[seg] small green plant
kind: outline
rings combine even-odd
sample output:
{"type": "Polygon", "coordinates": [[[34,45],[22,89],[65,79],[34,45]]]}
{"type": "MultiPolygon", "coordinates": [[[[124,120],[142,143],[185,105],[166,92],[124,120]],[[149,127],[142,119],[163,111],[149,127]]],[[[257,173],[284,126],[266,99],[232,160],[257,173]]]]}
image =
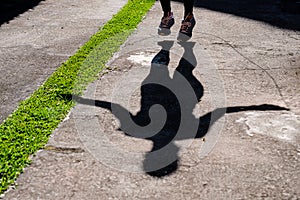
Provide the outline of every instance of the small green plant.
{"type": "Polygon", "coordinates": [[[45,83],[26,100],[20,103],[18,109],[9,116],[0,126],[0,193],[2,193],[14,182],[17,177],[30,162],[30,156],[43,147],[47,142],[49,137],[52,132],[66,116],[70,110],[75,104],[71,98],[66,98],[66,94],[81,94],[89,83],[95,80],[100,71],[105,68],[106,63],[125,41],[130,34],[136,27],[143,17],[153,4],[155,0],[129,0],[127,4],[109,21],[84,45],[52,74],[45,83]],[[84,67],[84,63],[95,53],[102,56],[98,56],[94,63],[90,61],[88,67],[84,67]]]}

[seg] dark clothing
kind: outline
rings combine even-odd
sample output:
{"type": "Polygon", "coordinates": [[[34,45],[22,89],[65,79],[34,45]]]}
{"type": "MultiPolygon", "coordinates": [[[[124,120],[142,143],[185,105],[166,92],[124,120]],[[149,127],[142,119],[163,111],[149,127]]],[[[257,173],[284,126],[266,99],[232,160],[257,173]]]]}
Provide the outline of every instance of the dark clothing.
{"type": "MultiPolygon", "coordinates": [[[[183,0],[184,6],[184,16],[185,18],[188,14],[192,14],[193,12],[193,10],[194,0],[183,0]]],[[[160,0],[160,1],[162,8],[163,11],[165,16],[167,16],[168,12],[172,11],[171,10],[171,0],[160,0]]]]}

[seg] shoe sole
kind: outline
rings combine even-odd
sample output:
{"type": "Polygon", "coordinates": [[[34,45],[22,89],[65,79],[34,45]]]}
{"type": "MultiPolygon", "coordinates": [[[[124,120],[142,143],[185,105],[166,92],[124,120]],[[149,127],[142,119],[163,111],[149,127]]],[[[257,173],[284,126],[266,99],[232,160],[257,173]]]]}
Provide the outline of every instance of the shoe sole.
{"type": "Polygon", "coordinates": [[[163,28],[158,30],[158,35],[165,36],[172,34],[171,33],[171,31],[172,30],[163,28]]]}

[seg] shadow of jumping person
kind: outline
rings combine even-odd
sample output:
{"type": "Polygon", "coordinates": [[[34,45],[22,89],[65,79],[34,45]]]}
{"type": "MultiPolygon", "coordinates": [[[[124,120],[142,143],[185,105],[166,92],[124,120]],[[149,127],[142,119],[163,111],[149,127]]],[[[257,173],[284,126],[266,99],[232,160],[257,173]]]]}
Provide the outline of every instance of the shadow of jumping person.
{"type": "Polygon", "coordinates": [[[173,44],[171,40],[157,43],[161,46],[161,49],[154,57],[151,63],[151,67],[150,72],[141,85],[141,107],[139,112],[135,115],[131,114],[128,110],[118,104],[103,101],[87,99],[77,96],[72,97],[78,103],[96,106],[110,110],[120,122],[120,129],[127,135],[132,137],[141,138],[152,141],[153,145],[151,151],[146,154],[143,163],[144,171],[148,174],[155,177],[162,177],[170,174],[176,171],[178,167],[179,155],[178,157],[179,148],[174,141],[204,137],[208,133],[211,126],[226,113],[231,113],[252,110],[264,111],[269,110],[289,110],[279,106],[267,104],[259,105],[230,107],[218,108],[198,118],[193,115],[193,110],[196,104],[200,101],[204,91],[202,84],[196,78],[193,73],[197,63],[193,50],[195,43],[191,42],[185,42],[180,44],[184,49],[184,53],[174,73],[173,78],[170,77],[168,67],[170,60],[169,51],[173,44]]]}
{"type": "MultiPolygon", "coordinates": [[[[151,63],[150,73],[143,82],[141,88],[141,109],[136,116],[132,116],[133,121],[140,126],[145,126],[151,122],[149,115],[149,111],[151,107],[157,104],[162,106],[166,112],[166,120],[161,130],[152,136],[145,138],[153,142],[153,147],[149,153],[145,155],[144,166],[144,171],[150,175],[158,177],[164,176],[176,170],[178,166],[178,153],[179,149],[174,143],[175,138],[181,137],[194,138],[197,130],[191,131],[189,126],[180,129],[184,123],[196,128],[199,122],[192,113],[194,108],[203,95],[203,85],[196,79],[192,73],[197,64],[195,56],[193,52],[194,42],[186,42],[180,43],[184,49],[184,53],[174,73],[173,78],[170,78],[168,67],[170,59],[169,51],[173,44],[173,41],[164,41],[158,43],[162,48],[154,57],[151,63]],[[186,136],[190,133],[194,133],[194,135],[186,136]]],[[[163,118],[160,114],[155,118],[163,118]]]]}

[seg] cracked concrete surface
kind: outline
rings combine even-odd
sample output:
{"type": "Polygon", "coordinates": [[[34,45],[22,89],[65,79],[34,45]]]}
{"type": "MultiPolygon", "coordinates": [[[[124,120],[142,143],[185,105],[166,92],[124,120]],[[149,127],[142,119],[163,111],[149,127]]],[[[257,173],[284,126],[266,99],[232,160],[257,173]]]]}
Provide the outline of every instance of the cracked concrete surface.
{"type": "MultiPolygon", "coordinates": [[[[97,123],[99,133],[107,138],[109,142],[129,153],[136,152],[143,156],[152,148],[152,141],[126,136],[119,128],[119,122],[111,112],[103,108],[79,104],[72,110],[70,116],[54,131],[47,146],[33,157],[32,163],[17,180],[17,185],[5,194],[4,199],[300,199],[300,181],[300,148],[299,143],[300,89],[300,33],[295,31],[280,29],[264,23],[218,12],[197,8],[196,13],[197,25],[192,39],[209,57],[199,53],[195,55],[199,66],[199,71],[194,71],[194,75],[204,86],[204,95],[195,108],[194,115],[200,116],[210,111],[213,107],[213,94],[210,83],[219,82],[223,83],[226,106],[244,106],[264,104],[271,104],[286,107],[291,111],[246,111],[228,114],[222,118],[224,123],[215,147],[206,158],[199,158],[199,152],[206,141],[202,139],[190,140],[190,145],[186,148],[181,148],[179,152],[179,167],[173,174],[160,178],[152,177],[145,173],[133,173],[113,167],[120,163],[135,162],[130,156],[113,155],[110,160],[114,165],[109,165],[105,162],[99,162],[82,139],[83,129],[78,128],[78,120],[84,120],[87,128],[97,123]],[[220,80],[203,72],[207,63],[215,63],[220,80]],[[282,133],[291,133],[296,135],[291,143],[273,135],[278,131],[282,133]],[[81,108],[85,112],[78,112],[81,108]]],[[[99,79],[88,87],[84,97],[97,100],[116,101],[112,94],[122,77],[128,75],[134,70],[140,71],[147,70],[147,63],[160,49],[156,42],[164,40],[174,40],[180,25],[180,15],[182,11],[182,4],[173,2],[173,7],[176,23],[170,36],[164,38],[157,36],[156,30],[161,12],[158,2],[154,6],[135,32],[131,35],[120,51],[109,64],[112,69],[102,74],[99,79]]],[[[183,50],[176,43],[171,50],[169,69],[172,75],[183,50]]],[[[128,108],[134,113],[140,108],[140,96],[138,84],[137,89],[130,97],[128,108]]],[[[143,159],[135,167],[143,171],[143,159]]],[[[176,145],[183,147],[182,141],[176,141],[176,145]]]]}
{"type": "Polygon", "coordinates": [[[0,123],[11,113],[15,110],[19,102],[27,98],[66,60],[72,55],[89,39],[91,35],[97,32],[98,28],[111,18],[127,1],[123,0],[117,2],[100,0],[75,1],[67,0],[60,1],[49,0],[41,1],[39,5],[20,15],[6,24],[0,26],[0,61],[1,65],[0,70],[1,77],[0,78],[0,123]]]}

